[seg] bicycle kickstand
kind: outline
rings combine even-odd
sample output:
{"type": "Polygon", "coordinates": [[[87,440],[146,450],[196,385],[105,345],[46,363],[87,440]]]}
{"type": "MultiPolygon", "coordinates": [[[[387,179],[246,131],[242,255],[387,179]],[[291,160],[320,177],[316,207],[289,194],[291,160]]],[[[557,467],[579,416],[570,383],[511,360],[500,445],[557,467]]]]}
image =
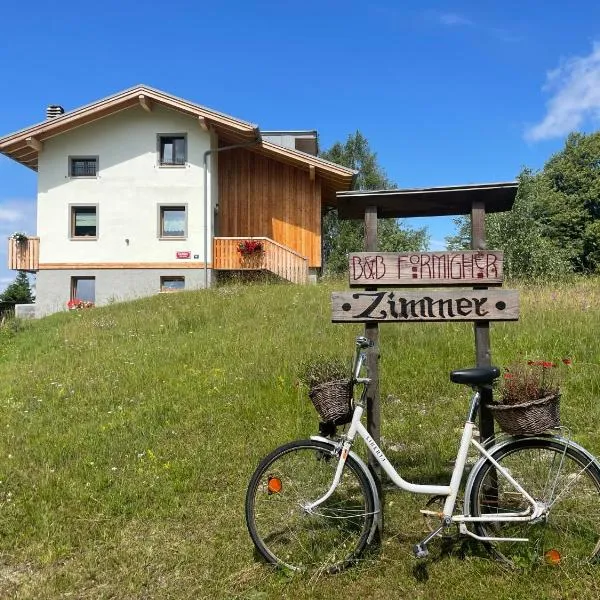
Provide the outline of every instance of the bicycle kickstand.
{"type": "Polygon", "coordinates": [[[426,558],[429,553],[427,548],[427,544],[435,537],[441,532],[442,532],[447,525],[443,524],[439,528],[432,532],[418,544],[414,545],[413,550],[414,555],[418,559],[426,558]]]}

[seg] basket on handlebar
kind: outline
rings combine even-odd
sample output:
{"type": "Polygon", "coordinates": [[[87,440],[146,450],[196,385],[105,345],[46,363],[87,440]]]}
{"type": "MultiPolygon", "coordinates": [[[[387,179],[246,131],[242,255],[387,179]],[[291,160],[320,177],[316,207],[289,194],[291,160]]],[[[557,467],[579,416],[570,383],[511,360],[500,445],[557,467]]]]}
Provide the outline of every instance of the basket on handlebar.
{"type": "Polygon", "coordinates": [[[352,418],[352,385],[350,379],[342,379],[322,383],[311,387],[309,392],[309,396],[314,406],[321,418],[323,422],[330,422],[336,425],[341,425],[350,422],[352,418]]]}

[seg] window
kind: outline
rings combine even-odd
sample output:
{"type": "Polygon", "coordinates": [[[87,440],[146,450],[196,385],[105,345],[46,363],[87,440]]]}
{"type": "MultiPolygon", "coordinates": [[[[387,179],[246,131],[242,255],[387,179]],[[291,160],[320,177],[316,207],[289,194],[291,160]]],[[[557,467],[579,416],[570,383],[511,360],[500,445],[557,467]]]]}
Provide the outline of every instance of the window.
{"type": "Polygon", "coordinates": [[[71,206],[70,223],[70,238],[97,238],[98,234],[97,217],[97,205],[83,205],[81,206],[71,206]]]}
{"type": "Polygon", "coordinates": [[[71,289],[70,300],[78,300],[84,303],[88,303],[95,304],[95,277],[71,277],[71,289]]]}
{"type": "Polygon", "coordinates": [[[184,205],[163,205],[159,207],[159,238],[179,238],[186,237],[187,233],[187,207],[184,205]]]}
{"type": "Polygon", "coordinates": [[[71,177],[96,177],[98,168],[98,157],[70,157],[69,173],[71,177]]]}
{"type": "Polygon", "coordinates": [[[159,135],[159,164],[162,166],[185,166],[187,159],[187,142],[185,134],[177,134],[175,135],[159,135]]]}
{"type": "Polygon", "coordinates": [[[160,286],[161,292],[173,292],[180,291],[185,289],[185,276],[161,276],[160,281],[160,286]]]}

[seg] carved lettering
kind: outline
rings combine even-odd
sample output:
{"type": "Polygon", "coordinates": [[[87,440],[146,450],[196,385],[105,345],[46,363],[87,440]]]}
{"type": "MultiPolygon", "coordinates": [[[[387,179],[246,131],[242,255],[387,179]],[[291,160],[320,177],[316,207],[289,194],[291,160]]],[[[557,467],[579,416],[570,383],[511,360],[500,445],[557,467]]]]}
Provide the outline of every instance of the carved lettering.
{"type": "Polygon", "coordinates": [[[469,290],[428,293],[418,292],[403,292],[395,291],[367,291],[359,293],[339,292],[333,294],[333,321],[345,322],[393,321],[397,322],[410,321],[442,321],[461,320],[468,321],[487,320],[518,320],[518,295],[516,291],[469,290]]]}
{"type": "Polygon", "coordinates": [[[464,251],[460,252],[384,253],[375,254],[361,253],[352,253],[349,260],[350,276],[350,285],[357,286],[377,281],[377,286],[403,285],[453,285],[474,284],[501,285],[503,278],[503,253],[498,251],[464,251]]]}

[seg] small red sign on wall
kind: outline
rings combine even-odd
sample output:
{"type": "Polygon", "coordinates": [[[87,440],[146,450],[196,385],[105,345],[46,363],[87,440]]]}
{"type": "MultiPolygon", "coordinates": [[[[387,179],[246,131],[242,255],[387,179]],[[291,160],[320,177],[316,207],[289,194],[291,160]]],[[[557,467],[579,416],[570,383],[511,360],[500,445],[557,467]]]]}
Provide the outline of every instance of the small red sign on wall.
{"type": "Polygon", "coordinates": [[[187,259],[191,258],[191,251],[179,251],[177,252],[176,253],[176,258],[179,259],[187,259]]]}

